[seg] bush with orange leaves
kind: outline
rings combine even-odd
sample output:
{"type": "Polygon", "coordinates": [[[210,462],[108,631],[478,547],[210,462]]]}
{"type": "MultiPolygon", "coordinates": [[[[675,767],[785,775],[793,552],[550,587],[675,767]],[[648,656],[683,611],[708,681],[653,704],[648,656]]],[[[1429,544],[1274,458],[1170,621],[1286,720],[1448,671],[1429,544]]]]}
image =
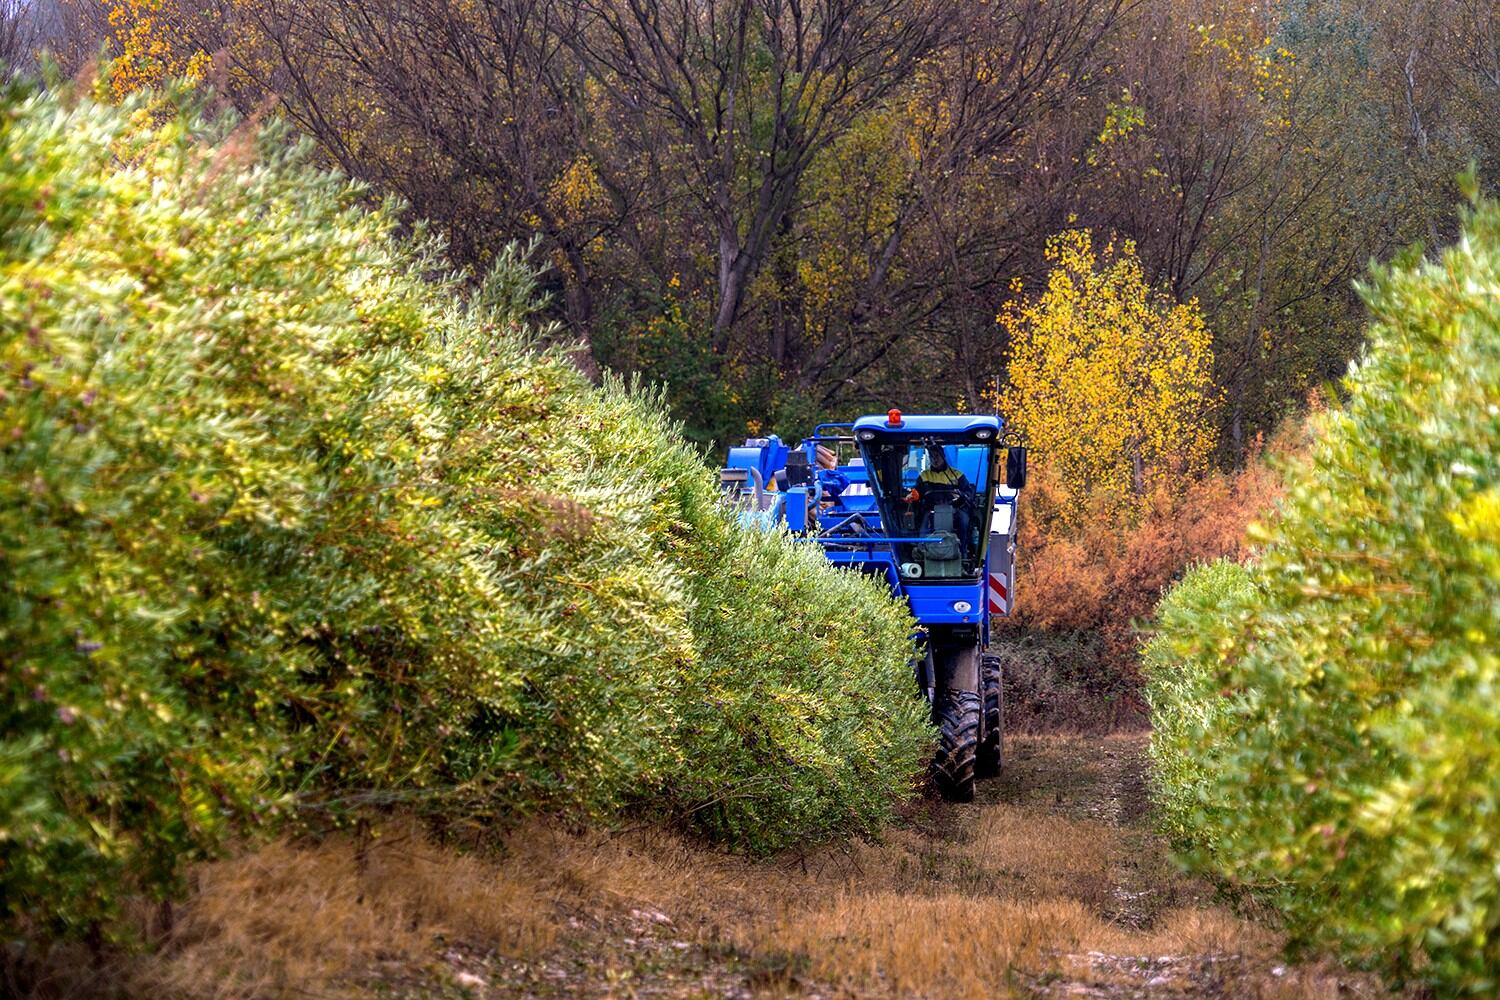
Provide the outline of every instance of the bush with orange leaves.
{"type": "Polygon", "coordinates": [[[1279,490],[1279,477],[1264,456],[1257,456],[1244,467],[1232,472],[1216,471],[1173,490],[1163,487],[1148,498],[1147,513],[1133,526],[1109,518],[1085,518],[1077,530],[1047,515],[1062,491],[1050,475],[1039,469],[1027,491],[1027,519],[1023,520],[1021,541],[1027,562],[1017,622],[1050,630],[1128,629],[1130,618],[1148,615],[1166,588],[1191,564],[1241,555],[1245,527],[1272,504],[1279,490]]]}
{"type": "Polygon", "coordinates": [[[1124,522],[1101,505],[1089,505],[1076,527],[1066,514],[1075,502],[1045,461],[1038,461],[1027,489],[1020,539],[1021,569],[1015,614],[1000,639],[1009,650],[1008,720],[1021,729],[1104,729],[1145,723],[1137,663],[1138,622],[1147,618],[1164,591],[1191,566],[1223,557],[1242,557],[1246,526],[1272,508],[1282,488],[1279,467],[1302,445],[1303,424],[1291,420],[1241,468],[1161,486],[1148,496],[1144,515],[1124,522]]]}

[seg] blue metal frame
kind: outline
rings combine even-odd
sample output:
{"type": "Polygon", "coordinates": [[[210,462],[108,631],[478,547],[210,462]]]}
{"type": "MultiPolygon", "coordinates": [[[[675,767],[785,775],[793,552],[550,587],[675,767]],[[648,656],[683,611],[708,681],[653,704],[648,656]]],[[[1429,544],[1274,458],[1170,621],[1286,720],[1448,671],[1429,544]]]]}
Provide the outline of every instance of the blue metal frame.
{"type": "MultiPolygon", "coordinates": [[[[809,484],[769,494],[768,507],[744,512],[745,521],[769,527],[780,525],[821,546],[830,563],[882,577],[895,595],[904,599],[929,636],[936,630],[978,628],[981,645],[989,645],[990,614],[987,589],[992,547],[986,544],[984,564],[978,580],[915,581],[902,579],[893,545],[938,540],[930,536],[895,536],[884,533],[875,491],[879,485],[870,481],[866,444],[894,437],[920,438],[931,443],[984,444],[999,448],[1004,423],[997,415],[903,415],[896,424],[887,416],[864,416],[851,423],[824,423],[796,446],[805,453],[812,476],[809,484]],[[824,443],[852,443],[859,447],[861,464],[824,469],[817,465],[817,445],[824,443]],[[828,534],[857,526],[862,534],[828,534]],[[953,605],[966,601],[969,611],[957,611],[953,605]]],[[[791,449],[774,436],[752,440],[730,450],[726,469],[755,469],[767,484],[784,468],[791,449]]],[[[995,502],[1015,504],[1014,496],[995,499],[975,514],[983,517],[981,532],[987,540],[995,502]]],[[[753,491],[748,482],[741,489],[747,494],[753,491]]]]}

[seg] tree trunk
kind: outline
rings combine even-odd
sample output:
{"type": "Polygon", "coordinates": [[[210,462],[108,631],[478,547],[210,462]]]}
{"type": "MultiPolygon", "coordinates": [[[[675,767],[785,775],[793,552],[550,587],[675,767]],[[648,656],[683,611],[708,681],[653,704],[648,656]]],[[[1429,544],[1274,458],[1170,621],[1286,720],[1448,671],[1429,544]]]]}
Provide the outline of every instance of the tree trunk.
{"type": "Polygon", "coordinates": [[[794,344],[800,344],[802,338],[803,304],[802,290],[794,253],[795,209],[784,212],[779,224],[778,239],[772,248],[777,298],[771,334],[770,359],[778,375],[786,375],[794,344]]]}
{"type": "Polygon", "coordinates": [[[714,326],[714,342],[717,349],[722,351],[727,344],[729,332],[737,318],[743,294],[744,266],[745,257],[732,219],[720,223],[721,233],[719,243],[719,297],[714,326]]]}

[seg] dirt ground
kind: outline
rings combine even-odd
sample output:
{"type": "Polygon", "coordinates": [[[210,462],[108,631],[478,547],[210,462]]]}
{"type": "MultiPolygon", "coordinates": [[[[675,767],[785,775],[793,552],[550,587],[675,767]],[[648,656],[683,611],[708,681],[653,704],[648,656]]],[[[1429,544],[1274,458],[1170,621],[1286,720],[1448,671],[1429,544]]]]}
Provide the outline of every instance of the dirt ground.
{"type": "Polygon", "coordinates": [[[975,805],[917,802],[879,843],[839,844],[759,862],[727,856],[662,830],[570,831],[541,821],[515,833],[498,860],[432,846],[413,830],[390,829],[374,841],[275,846],[201,871],[197,896],[182,909],[165,950],[144,965],[120,972],[130,994],[158,997],[709,997],[985,996],[1058,997],[1385,997],[1376,982],[1327,960],[1287,962],[1276,931],[1225,906],[1207,884],[1178,873],[1148,823],[1143,736],[1013,738],[1002,777],[982,783],[975,805]]]}

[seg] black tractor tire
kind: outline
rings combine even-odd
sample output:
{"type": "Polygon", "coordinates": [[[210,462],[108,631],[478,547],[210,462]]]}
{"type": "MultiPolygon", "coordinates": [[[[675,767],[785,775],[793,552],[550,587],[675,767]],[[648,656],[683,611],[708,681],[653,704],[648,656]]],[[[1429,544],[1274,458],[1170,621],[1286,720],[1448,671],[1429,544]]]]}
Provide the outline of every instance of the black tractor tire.
{"type": "Polygon", "coordinates": [[[981,718],[981,702],[978,694],[972,691],[949,689],[942,693],[934,710],[934,720],[939,730],[939,747],[932,769],[934,781],[943,797],[953,802],[972,802],[974,797],[975,768],[981,718]]]}
{"type": "Polygon", "coordinates": [[[976,756],[976,772],[979,777],[994,777],[1001,773],[1003,766],[1003,731],[1004,699],[1003,680],[1000,657],[985,653],[981,660],[980,669],[980,683],[982,699],[982,718],[981,733],[976,756]]]}

